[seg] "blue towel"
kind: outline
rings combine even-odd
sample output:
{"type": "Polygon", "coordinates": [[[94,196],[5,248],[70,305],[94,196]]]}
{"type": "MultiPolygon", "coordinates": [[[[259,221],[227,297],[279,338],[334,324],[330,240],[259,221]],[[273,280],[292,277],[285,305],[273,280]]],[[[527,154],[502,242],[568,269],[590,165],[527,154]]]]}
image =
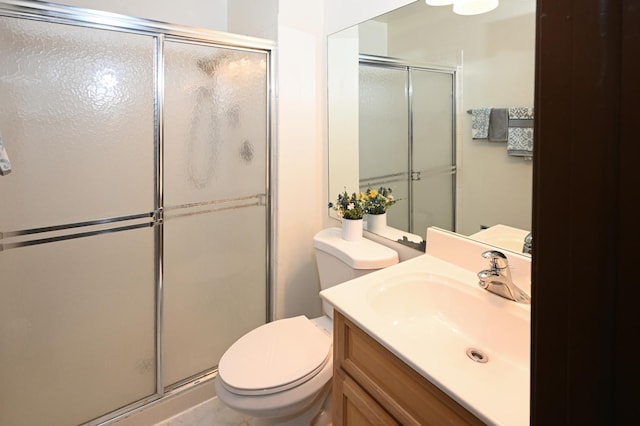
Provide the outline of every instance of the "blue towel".
{"type": "Polygon", "coordinates": [[[4,176],[10,173],[12,169],[11,163],[5,148],[3,142],[1,135],[0,136],[0,175],[4,176]]]}
{"type": "Polygon", "coordinates": [[[491,108],[479,108],[471,110],[472,118],[472,139],[487,139],[488,137],[489,123],[491,108]]]}

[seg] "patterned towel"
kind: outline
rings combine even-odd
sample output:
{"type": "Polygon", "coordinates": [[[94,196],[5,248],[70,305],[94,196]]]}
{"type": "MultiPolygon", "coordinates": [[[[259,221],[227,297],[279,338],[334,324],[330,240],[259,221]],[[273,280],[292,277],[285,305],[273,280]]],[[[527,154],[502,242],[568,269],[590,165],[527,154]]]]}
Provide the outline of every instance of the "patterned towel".
{"type": "Polygon", "coordinates": [[[487,139],[488,137],[489,123],[491,108],[479,108],[471,110],[472,118],[472,139],[487,139]]]}
{"type": "Polygon", "coordinates": [[[514,156],[531,157],[533,154],[533,128],[509,128],[508,133],[507,150],[508,154],[514,156]]]}
{"type": "Polygon", "coordinates": [[[534,116],[534,112],[533,108],[529,107],[510,107],[509,110],[509,119],[533,120],[534,116]]]}
{"type": "Polygon", "coordinates": [[[2,140],[2,138],[0,135],[0,175],[4,176],[5,175],[9,174],[11,171],[11,163],[10,161],[2,140]]]}
{"type": "Polygon", "coordinates": [[[509,109],[509,123],[507,145],[507,149],[508,155],[526,157],[533,157],[533,123],[534,113],[533,108],[523,107],[513,107],[509,109]]]}

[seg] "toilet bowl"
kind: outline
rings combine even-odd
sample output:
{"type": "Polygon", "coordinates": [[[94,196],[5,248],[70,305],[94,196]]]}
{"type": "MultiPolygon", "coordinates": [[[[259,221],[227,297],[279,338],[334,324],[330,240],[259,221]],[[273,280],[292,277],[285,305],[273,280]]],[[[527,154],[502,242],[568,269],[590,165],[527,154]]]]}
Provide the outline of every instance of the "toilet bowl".
{"type": "MultiPolygon", "coordinates": [[[[218,367],[218,376],[215,381],[217,395],[221,402],[233,409],[259,420],[259,424],[270,425],[291,425],[314,424],[318,426],[328,423],[330,416],[322,412],[329,410],[332,372],[333,366],[332,341],[333,307],[323,302],[324,316],[312,319],[302,316],[282,319],[265,324],[251,331],[239,339],[223,354],[218,367]]],[[[351,279],[398,263],[398,256],[396,252],[370,240],[348,241],[342,240],[340,228],[327,228],[313,236],[321,290],[351,279]]]]}
{"type": "Polygon", "coordinates": [[[331,329],[332,323],[327,316],[309,320],[304,315],[268,323],[250,332],[237,341],[221,358],[215,385],[217,394],[221,401],[231,408],[247,415],[263,420],[263,424],[304,424],[302,417],[308,417],[308,425],[321,408],[325,398],[329,394],[333,367],[332,356],[332,340],[331,329]]]}

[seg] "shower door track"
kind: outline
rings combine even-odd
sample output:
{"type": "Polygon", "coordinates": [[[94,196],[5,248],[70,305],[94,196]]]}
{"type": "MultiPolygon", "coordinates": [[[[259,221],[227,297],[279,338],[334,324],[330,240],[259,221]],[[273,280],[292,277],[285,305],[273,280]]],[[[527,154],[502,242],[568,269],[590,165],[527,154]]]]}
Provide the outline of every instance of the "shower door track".
{"type": "Polygon", "coordinates": [[[121,408],[89,421],[84,424],[94,426],[111,424],[168,398],[215,378],[218,367],[191,376],[165,388],[163,384],[162,334],[163,326],[162,310],[163,306],[163,220],[168,211],[174,216],[203,214],[215,211],[260,205],[266,207],[266,223],[267,243],[265,259],[267,272],[266,287],[266,322],[272,317],[272,293],[273,271],[271,258],[274,251],[271,223],[273,208],[271,201],[271,158],[274,152],[275,128],[273,124],[275,107],[275,44],[269,40],[199,28],[195,28],[100,11],[28,0],[0,0],[0,16],[144,35],[154,37],[155,75],[155,120],[154,124],[155,168],[155,211],[124,216],[23,230],[0,232],[0,251],[41,244],[141,228],[152,227],[156,228],[156,328],[155,332],[156,356],[156,393],[121,408]],[[266,193],[248,197],[220,200],[174,207],[166,210],[163,206],[163,124],[164,102],[164,40],[170,40],[238,50],[265,53],[268,59],[266,71],[267,92],[266,119],[267,160],[265,182],[266,193]],[[50,234],[41,238],[29,239],[24,236],[50,234]],[[112,225],[129,221],[133,222],[123,226],[112,225]],[[74,229],[86,229],[82,232],[69,233],[74,229]],[[179,210],[192,210],[185,213],[173,213],[179,210]]]}

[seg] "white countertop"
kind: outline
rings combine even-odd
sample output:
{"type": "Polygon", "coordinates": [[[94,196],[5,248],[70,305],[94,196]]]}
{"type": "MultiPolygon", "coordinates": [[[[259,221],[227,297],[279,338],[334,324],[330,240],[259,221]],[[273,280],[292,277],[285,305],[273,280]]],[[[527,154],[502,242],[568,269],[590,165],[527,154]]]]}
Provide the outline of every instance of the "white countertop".
{"type": "Polygon", "coordinates": [[[501,298],[478,287],[476,273],[444,261],[427,253],[393,266],[344,283],[321,292],[321,297],[406,363],[486,423],[513,426],[529,424],[530,307],[501,298]],[[394,282],[421,279],[434,281],[437,289],[444,289],[448,284],[438,284],[438,277],[454,277],[456,288],[454,292],[441,291],[429,297],[435,299],[424,303],[432,305],[428,314],[420,312],[414,317],[410,311],[422,308],[421,301],[387,298],[392,292],[385,293],[394,282]],[[489,362],[482,364],[471,361],[465,353],[465,346],[478,346],[489,356],[489,362]],[[387,300],[390,305],[401,304],[381,313],[387,300]],[[400,320],[394,320],[393,315],[400,315],[400,320]]]}

